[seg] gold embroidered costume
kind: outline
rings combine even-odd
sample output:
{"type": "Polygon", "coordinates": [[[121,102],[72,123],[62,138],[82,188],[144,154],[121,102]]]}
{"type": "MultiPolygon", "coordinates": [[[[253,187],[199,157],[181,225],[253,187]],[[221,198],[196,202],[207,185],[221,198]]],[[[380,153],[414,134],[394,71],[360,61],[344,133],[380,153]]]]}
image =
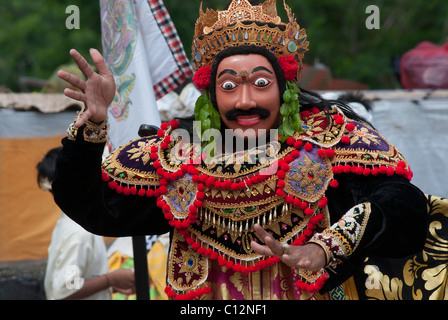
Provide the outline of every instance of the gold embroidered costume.
{"type": "Polygon", "coordinates": [[[260,161],[258,149],[247,150],[240,154],[220,155],[198,165],[196,175],[190,170],[180,174],[182,164],[176,157],[183,148],[175,148],[180,142],[173,141],[164,149],[159,146],[174,130],[170,128],[158,136],[145,137],[131,142],[109,156],[103,163],[104,180],[114,189],[144,195],[149,191],[160,195],[160,201],[167,206],[164,210],[174,226],[173,242],[169,256],[168,283],[177,293],[187,293],[202,286],[215,286],[220,283],[208,297],[231,296],[230,283],[238,290],[237,297],[247,299],[262,292],[261,285],[252,283],[251,289],[245,288],[261,272],[266,279],[284,278],[280,287],[270,289],[269,299],[296,298],[317,298],[313,293],[304,293],[293,285],[300,278],[313,283],[318,275],[301,270],[290,270],[274,259],[268,260],[254,252],[249,244],[253,240],[259,240],[252,226],[257,222],[281,243],[294,245],[298,241],[310,241],[322,245],[328,252],[329,266],[334,267],[339,263],[338,259],[350,256],[356,249],[369,219],[370,204],[366,203],[355,207],[345,215],[335,225],[331,226],[325,194],[337,174],[350,173],[380,175],[397,174],[410,177],[411,173],[401,154],[374,130],[365,125],[347,119],[338,108],[333,108],[329,116],[322,112],[303,115],[303,133],[294,135],[295,140],[289,144],[274,141],[269,146],[271,161],[260,161]],[[265,175],[256,182],[262,171],[267,171],[278,161],[282,163],[275,174],[265,175]],[[197,207],[196,218],[188,225],[191,209],[198,200],[200,194],[201,205],[197,207]],[[245,160],[238,163],[221,161],[227,157],[239,157],[245,160]],[[228,274],[226,279],[214,280],[219,273],[228,274]],[[290,164],[283,168],[287,158],[290,164]],[[265,271],[259,265],[268,266],[265,271]],[[230,188],[222,188],[227,183],[230,188]]]}
{"type": "MultiPolygon", "coordinates": [[[[252,5],[249,0],[233,0],[226,10],[201,12],[196,23],[192,54],[197,71],[193,80],[198,88],[204,90],[196,105],[194,116],[204,127],[219,130],[223,117],[217,109],[212,75],[223,54],[244,55],[257,53],[270,63],[278,81],[281,102],[275,112],[281,118],[278,124],[280,137],[262,145],[236,152],[202,154],[203,141],[191,141],[179,131],[186,128],[196,130],[190,118],[184,119],[183,128],[177,119],[163,124],[156,134],[131,141],[115,151],[99,166],[107,130],[107,122],[96,127],[92,122],[76,130],[72,125],[58,163],[58,171],[53,186],[55,200],[65,213],[91,232],[112,236],[122,236],[171,233],[171,245],[167,265],[167,296],[176,299],[330,299],[359,298],[353,284],[358,278],[354,279],[367,257],[397,258],[416,253],[425,243],[426,199],[423,193],[410,183],[412,171],[400,152],[368,124],[342,108],[342,104],[331,105],[329,101],[309,98],[300,91],[296,83],[308,45],[306,33],[297,23],[290,9],[285,5],[288,21],[284,24],[276,13],[276,0],[252,5]],[[287,250],[294,246],[320,246],[325,253],[326,265],[322,270],[314,271],[290,267],[275,256],[263,256],[253,250],[251,242],[263,242],[253,227],[259,225],[287,250]]],[[[245,85],[249,76],[246,70],[233,70],[245,85]]],[[[417,273],[416,265],[409,262],[408,266],[417,273]]],[[[388,284],[385,276],[381,283],[385,288],[388,284]]],[[[412,285],[411,277],[407,276],[406,284],[412,285]]]]}

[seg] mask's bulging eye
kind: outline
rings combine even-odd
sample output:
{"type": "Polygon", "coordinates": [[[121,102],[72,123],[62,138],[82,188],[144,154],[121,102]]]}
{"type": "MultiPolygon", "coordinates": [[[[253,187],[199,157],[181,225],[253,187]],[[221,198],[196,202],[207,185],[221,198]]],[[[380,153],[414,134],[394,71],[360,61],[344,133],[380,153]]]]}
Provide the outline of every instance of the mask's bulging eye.
{"type": "Polygon", "coordinates": [[[264,87],[268,85],[269,85],[270,81],[264,78],[259,78],[254,81],[254,85],[258,87],[264,87]]]}
{"type": "Polygon", "coordinates": [[[236,87],[235,83],[234,83],[231,81],[227,81],[225,82],[220,86],[225,90],[231,90],[235,88],[236,87]]]}

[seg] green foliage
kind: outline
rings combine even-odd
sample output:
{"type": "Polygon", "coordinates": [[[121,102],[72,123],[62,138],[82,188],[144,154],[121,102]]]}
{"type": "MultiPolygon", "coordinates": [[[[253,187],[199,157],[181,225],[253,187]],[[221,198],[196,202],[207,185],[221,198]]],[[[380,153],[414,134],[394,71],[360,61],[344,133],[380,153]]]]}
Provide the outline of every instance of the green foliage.
{"type": "MultiPolygon", "coordinates": [[[[310,44],[309,51],[305,55],[305,62],[312,65],[318,60],[330,69],[333,77],[355,80],[367,84],[372,89],[386,89],[400,87],[391,69],[391,57],[402,55],[424,40],[442,44],[448,41],[448,2],[439,0],[414,1],[400,0],[286,0],[302,27],[306,28],[310,44]],[[370,14],[365,12],[368,5],[377,5],[380,11],[380,29],[367,30],[365,23],[370,14]]],[[[99,8],[99,0],[73,0],[69,1],[45,0],[16,0],[3,2],[0,12],[0,86],[4,85],[15,91],[21,90],[18,79],[22,76],[34,77],[48,79],[59,66],[71,61],[68,53],[71,48],[76,48],[84,55],[88,55],[88,49],[92,47],[101,49],[101,24],[99,8]],[[80,29],[67,30],[65,21],[69,15],[64,11],[68,5],[77,5],[80,10],[80,29]]],[[[203,8],[223,9],[229,0],[164,0],[165,4],[175,24],[187,55],[191,58],[191,46],[194,30],[194,24],[199,15],[199,4],[203,2],[203,8]]],[[[278,13],[286,20],[282,0],[277,0],[278,13]]]]}
{"type": "MultiPolygon", "coordinates": [[[[83,0],[73,0],[69,2],[53,0],[38,0],[32,1],[20,0],[3,1],[0,13],[0,84],[14,91],[22,90],[19,81],[19,77],[32,77],[44,79],[48,79],[59,66],[72,62],[69,52],[70,48],[75,48],[84,55],[88,55],[88,50],[93,47],[101,49],[101,37],[99,7],[99,1],[83,0]],[[80,29],[67,29],[65,23],[70,14],[65,13],[67,5],[78,5],[80,12],[80,29]]],[[[30,88],[37,90],[41,88],[30,88]]]]}
{"type": "MultiPolygon", "coordinates": [[[[392,70],[391,61],[392,56],[400,56],[421,42],[426,40],[439,44],[444,44],[448,39],[448,1],[434,0],[418,1],[398,0],[286,0],[287,5],[291,7],[301,27],[306,29],[310,44],[304,62],[312,65],[317,61],[327,66],[331,71],[333,77],[353,80],[367,84],[372,89],[392,89],[400,86],[392,70]],[[370,14],[365,12],[368,5],[377,5],[380,11],[380,29],[367,30],[365,23],[370,14]]],[[[199,15],[198,8],[202,0],[188,0],[188,2],[179,0],[165,0],[166,5],[178,29],[186,52],[190,54],[191,46],[194,30],[194,23],[199,15]]],[[[222,9],[227,2],[226,0],[203,0],[203,11],[207,8],[222,9]]],[[[283,6],[283,0],[277,0],[278,12],[286,22],[286,16],[283,6]]]]}
{"type": "Polygon", "coordinates": [[[194,114],[196,122],[195,124],[199,125],[200,123],[200,128],[195,125],[195,129],[199,137],[202,137],[205,131],[209,129],[215,129],[220,130],[221,122],[220,116],[218,111],[214,108],[209,96],[209,94],[206,90],[197,100],[195,105],[194,114]]]}
{"type": "Polygon", "coordinates": [[[280,109],[280,113],[282,116],[282,121],[279,127],[279,135],[282,135],[278,140],[285,141],[289,137],[293,136],[295,132],[301,132],[302,130],[300,115],[299,114],[300,110],[300,106],[298,98],[298,93],[301,91],[295,82],[287,81],[286,84],[286,89],[283,95],[283,103],[280,109]]]}
{"type": "Polygon", "coordinates": [[[312,64],[317,60],[329,67],[333,77],[349,79],[365,83],[372,89],[387,89],[398,88],[399,84],[392,71],[390,59],[394,56],[400,56],[424,40],[443,45],[448,39],[448,2],[437,0],[416,1],[400,0],[301,0],[299,1],[287,1],[295,13],[300,25],[306,29],[310,43],[309,50],[305,55],[305,62],[312,64]],[[380,12],[380,29],[367,29],[365,23],[370,14],[365,12],[368,5],[376,5],[380,12]]]}

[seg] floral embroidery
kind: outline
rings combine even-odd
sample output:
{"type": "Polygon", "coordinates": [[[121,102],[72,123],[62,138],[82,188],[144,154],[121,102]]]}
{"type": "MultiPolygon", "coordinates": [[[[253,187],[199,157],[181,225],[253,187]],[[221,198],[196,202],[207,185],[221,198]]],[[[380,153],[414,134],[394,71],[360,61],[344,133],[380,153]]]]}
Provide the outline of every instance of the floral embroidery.
{"type": "Polygon", "coordinates": [[[145,166],[150,160],[151,148],[151,144],[147,141],[140,141],[137,143],[137,147],[131,149],[127,151],[131,156],[130,156],[129,160],[134,160],[140,158],[145,166]]]}
{"type": "Polygon", "coordinates": [[[358,142],[360,143],[362,142],[370,146],[371,141],[372,142],[377,145],[381,145],[380,144],[379,138],[375,135],[369,132],[369,130],[365,127],[360,127],[362,128],[353,130],[352,135],[350,139],[350,143],[353,145],[358,142]]]}
{"type": "Polygon", "coordinates": [[[316,233],[311,239],[310,241],[321,245],[327,253],[327,263],[333,263],[340,257],[348,257],[356,250],[362,237],[370,215],[371,209],[370,203],[366,202],[355,206],[346,213],[339,221],[320,233],[316,233]]]}
{"type": "Polygon", "coordinates": [[[322,178],[326,177],[329,171],[325,169],[321,169],[321,164],[315,160],[311,160],[308,156],[305,156],[303,162],[304,163],[300,162],[296,173],[290,177],[290,180],[295,181],[305,192],[304,188],[310,194],[314,194],[316,189],[320,189],[323,184],[322,178]]]}

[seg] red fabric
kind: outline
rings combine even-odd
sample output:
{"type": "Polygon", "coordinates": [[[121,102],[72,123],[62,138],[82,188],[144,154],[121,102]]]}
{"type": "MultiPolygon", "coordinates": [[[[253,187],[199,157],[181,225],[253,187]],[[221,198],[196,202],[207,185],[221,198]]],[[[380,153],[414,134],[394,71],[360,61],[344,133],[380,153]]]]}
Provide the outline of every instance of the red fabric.
{"type": "Polygon", "coordinates": [[[402,86],[406,89],[448,89],[448,43],[442,46],[436,45],[427,41],[423,41],[414,48],[403,55],[400,62],[401,74],[401,80],[402,86]]]}

